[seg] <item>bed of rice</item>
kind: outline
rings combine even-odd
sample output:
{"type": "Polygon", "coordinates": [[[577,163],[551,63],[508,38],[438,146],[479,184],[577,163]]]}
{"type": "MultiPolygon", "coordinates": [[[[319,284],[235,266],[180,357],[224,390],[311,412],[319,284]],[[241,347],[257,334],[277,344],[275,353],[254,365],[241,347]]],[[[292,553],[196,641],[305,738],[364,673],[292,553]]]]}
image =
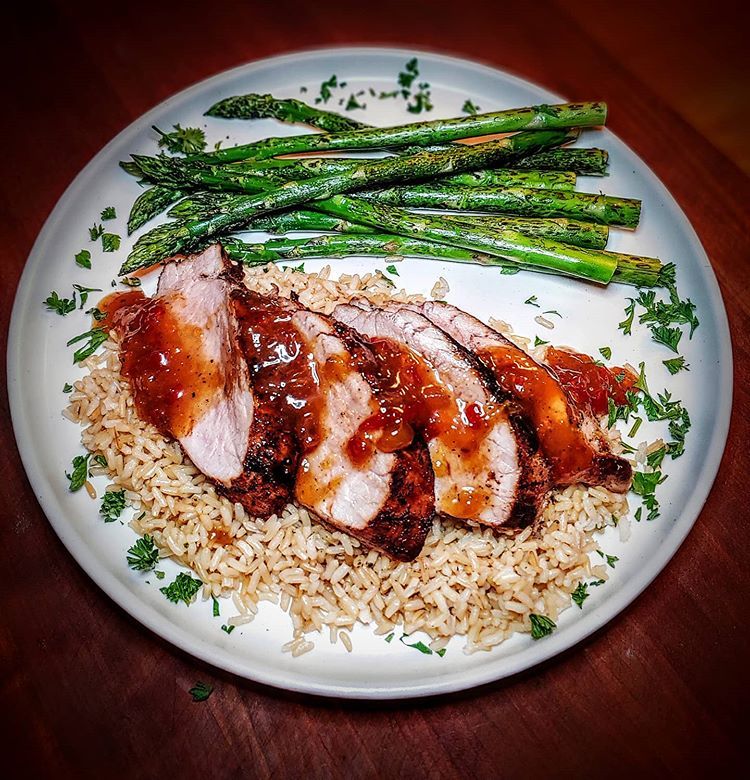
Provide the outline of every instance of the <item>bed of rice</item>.
{"type": "MultiPolygon", "coordinates": [[[[433,650],[440,650],[456,634],[465,638],[465,652],[491,649],[515,632],[529,632],[531,613],[555,618],[571,604],[571,594],[583,579],[607,579],[607,569],[597,555],[597,532],[628,514],[627,498],[598,487],[574,486],[553,494],[537,526],[518,532],[498,533],[437,517],[418,560],[402,563],[362,547],[356,539],[325,527],[296,504],[265,521],[249,517],[242,506],[217,495],[212,486],[183,455],[178,443],[167,440],[137,417],[127,383],[121,378],[117,343],[112,339],[83,365],[88,373],[75,383],[65,415],[83,425],[82,442],[89,451],[104,456],[113,490],[124,489],[129,503],[136,511],[130,526],[139,534],[151,533],[162,554],[189,566],[204,583],[203,598],[229,596],[237,612],[228,625],[251,623],[263,599],[277,603],[291,618],[292,636],[283,649],[297,656],[311,650],[319,631],[352,650],[350,630],[357,622],[371,625],[376,634],[426,632],[433,650]]],[[[375,302],[421,299],[396,290],[382,274],[345,275],[333,282],[328,267],[316,276],[270,266],[246,271],[246,284],[259,292],[297,293],[302,304],[328,314],[336,303],[363,295],[375,302]]],[[[448,286],[437,284],[432,293],[444,297],[448,286]]]]}

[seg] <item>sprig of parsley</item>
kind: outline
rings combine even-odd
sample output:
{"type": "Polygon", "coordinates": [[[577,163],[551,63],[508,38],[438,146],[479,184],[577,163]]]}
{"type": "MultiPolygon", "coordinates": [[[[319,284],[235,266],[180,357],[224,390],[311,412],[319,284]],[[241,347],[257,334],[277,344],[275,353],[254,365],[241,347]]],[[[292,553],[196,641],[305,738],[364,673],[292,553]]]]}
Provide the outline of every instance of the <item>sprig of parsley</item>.
{"type": "Polygon", "coordinates": [[[158,143],[159,148],[166,148],[168,152],[174,154],[181,153],[187,155],[199,153],[205,150],[206,146],[205,132],[201,129],[188,127],[184,128],[177,124],[173,125],[173,132],[166,133],[154,126],[153,128],[160,136],[158,143]]]}
{"type": "Polygon", "coordinates": [[[683,356],[678,356],[678,357],[661,361],[666,368],[667,368],[670,374],[674,375],[683,370],[689,371],[690,369],[683,356]]]}
{"type": "Polygon", "coordinates": [[[75,310],[77,305],[75,293],[73,293],[73,298],[61,298],[56,291],[52,291],[44,302],[48,310],[54,311],[61,316],[65,316],[75,310]]]}
{"type": "Polygon", "coordinates": [[[88,453],[85,455],[74,456],[72,463],[72,473],[65,474],[69,481],[69,492],[76,492],[84,485],[88,478],[89,474],[89,464],[90,454],[88,453]]]}
{"type": "Polygon", "coordinates": [[[461,109],[463,113],[470,115],[476,115],[481,108],[468,98],[464,103],[461,109]]]}
{"type": "Polygon", "coordinates": [[[71,339],[67,343],[67,347],[84,340],[88,340],[86,344],[75,352],[73,358],[73,363],[80,363],[94,353],[108,338],[108,332],[102,328],[94,328],[71,339]]]}
{"type": "Polygon", "coordinates": [[[201,580],[196,579],[187,574],[181,572],[177,576],[175,580],[166,587],[160,588],[160,592],[164,594],[168,600],[174,603],[178,603],[182,601],[188,606],[201,588],[203,584],[201,580]]]}
{"type": "Polygon", "coordinates": [[[114,206],[106,206],[102,211],[100,215],[101,220],[105,221],[115,219],[117,215],[116,214],[116,210],[114,206]]]}
{"type": "Polygon", "coordinates": [[[587,591],[587,585],[581,581],[571,595],[573,602],[577,604],[581,610],[582,609],[583,603],[590,595],[587,591]]]}
{"type": "Polygon", "coordinates": [[[555,622],[546,616],[531,613],[530,617],[531,627],[531,636],[533,640],[538,640],[551,634],[557,626],[555,622]]]}
{"type": "Polygon", "coordinates": [[[137,571],[150,571],[154,569],[159,559],[159,553],[151,536],[146,534],[127,550],[127,562],[129,567],[137,571]]]}
{"type": "Polygon", "coordinates": [[[87,230],[89,231],[90,240],[93,242],[98,240],[102,236],[104,232],[104,227],[100,224],[95,224],[87,230]]]}
{"type": "Polygon", "coordinates": [[[116,521],[120,516],[126,505],[125,491],[123,489],[115,491],[108,491],[104,493],[99,512],[105,523],[110,523],[116,521]]]}
{"type": "Polygon", "coordinates": [[[88,269],[91,269],[91,254],[89,250],[83,249],[75,255],[75,263],[80,267],[88,269]]]}
{"type": "Polygon", "coordinates": [[[108,253],[117,251],[120,247],[121,243],[121,237],[116,234],[107,232],[102,234],[101,238],[103,251],[108,253]]]}

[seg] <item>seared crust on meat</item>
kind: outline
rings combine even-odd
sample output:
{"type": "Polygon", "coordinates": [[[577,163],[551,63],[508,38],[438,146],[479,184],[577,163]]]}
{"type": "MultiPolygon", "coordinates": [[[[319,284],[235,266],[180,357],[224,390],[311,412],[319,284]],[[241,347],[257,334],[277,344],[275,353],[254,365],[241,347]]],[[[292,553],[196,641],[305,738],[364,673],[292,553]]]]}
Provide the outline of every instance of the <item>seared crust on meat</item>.
{"type": "Polygon", "coordinates": [[[278,418],[256,404],[242,475],[227,485],[216,483],[217,492],[235,502],[241,503],[251,516],[266,518],[274,514],[278,515],[291,500],[292,492],[299,456],[294,438],[279,422],[278,418]]]}

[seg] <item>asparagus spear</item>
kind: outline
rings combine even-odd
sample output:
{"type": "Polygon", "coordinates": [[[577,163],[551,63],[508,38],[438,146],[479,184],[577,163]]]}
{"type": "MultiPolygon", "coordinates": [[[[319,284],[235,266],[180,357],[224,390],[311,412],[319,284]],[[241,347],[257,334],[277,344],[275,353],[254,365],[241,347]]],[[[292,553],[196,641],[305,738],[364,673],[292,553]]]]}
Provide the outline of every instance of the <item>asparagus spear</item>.
{"type": "MultiPolygon", "coordinates": [[[[253,265],[310,258],[337,258],[366,255],[381,256],[427,256],[444,261],[475,264],[498,267],[503,274],[514,274],[521,270],[549,273],[556,271],[541,267],[508,261],[496,256],[436,243],[389,234],[372,233],[360,235],[328,235],[304,239],[274,239],[261,243],[246,243],[235,237],[225,238],[222,243],[230,258],[247,265],[253,265]]],[[[660,284],[659,267],[651,265],[638,269],[626,260],[614,273],[611,281],[639,286],[656,286],[660,284]]]]}
{"type": "Polygon", "coordinates": [[[606,119],[606,104],[599,102],[537,106],[449,119],[421,122],[388,128],[367,128],[336,133],[310,134],[266,139],[249,144],[226,148],[192,157],[208,162],[227,162],[250,159],[262,159],[285,154],[329,150],[358,149],[388,149],[414,145],[421,146],[492,134],[512,132],[526,129],[535,130],[564,129],[602,125],[606,119]]]}
{"type": "Polygon", "coordinates": [[[564,170],[571,171],[581,174],[602,176],[607,174],[608,160],[608,152],[604,150],[595,148],[579,148],[575,149],[555,149],[535,154],[519,160],[512,164],[514,168],[522,169],[553,170],[557,171],[564,170]]]}
{"type": "Polygon", "coordinates": [[[156,185],[149,188],[139,195],[133,204],[128,218],[127,229],[129,235],[144,224],[162,212],[172,204],[179,200],[185,193],[178,189],[156,185]]]}
{"type": "Polygon", "coordinates": [[[364,193],[362,197],[390,205],[418,208],[482,211],[537,217],[565,217],[630,228],[635,228],[639,222],[641,205],[640,200],[577,192],[557,191],[518,187],[468,188],[445,186],[440,183],[427,183],[364,193]]]}
{"type": "MultiPolygon", "coordinates": [[[[499,217],[492,215],[458,215],[444,214],[440,217],[446,221],[478,227],[487,230],[515,230],[525,235],[549,238],[563,243],[602,250],[606,245],[609,231],[607,226],[564,219],[533,219],[508,216],[499,217]]],[[[284,233],[294,231],[329,231],[347,233],[366,233],[375,232],[375,228],[371,228],[321,213],[304,209],[274,214],[252,220],[243,228],[249,230],[261,230],[273,233],[284,233]]],[[[230,207],[233,199],[239,196],[213,192],[196,193],[177,204],[168,214],[173,217],[194,220],[204,219],[217,211],[230,207]]],[[[319,204],[315,204],[313,208],[320,208],[319,204]]]]}
{"type": "MultiPolygon", "coordinates": [[[[545,189],[573,190],[577,178],[573,172],[561,171],[545,171],[502,169],[493,170],[481,170],[457,174],[441,178],[437,181],[455,186],[485,187],[490,186],[518,186],[545,189]]],[[[227,166],[226,170],[262,176],[280,182],[293,178],[302,178],[350,170],[362,163],[361,159],[341,158],[313,158],[296,160],[292,159],[272,160],[283,165],[266,165],[267,161],[252,165],[240,162],[227,166]]]]}
{"type": "Polygon", "coordinates": [[[206,111],[205,115],[214,117],[243,119],[272,118],[284,122],[303,123],[331,133],[368,127],[362,122],[331,112],[317,109],[295,99],[278,99],[269,94],[249,94],[226,98],[216,103],[206,111]]]}

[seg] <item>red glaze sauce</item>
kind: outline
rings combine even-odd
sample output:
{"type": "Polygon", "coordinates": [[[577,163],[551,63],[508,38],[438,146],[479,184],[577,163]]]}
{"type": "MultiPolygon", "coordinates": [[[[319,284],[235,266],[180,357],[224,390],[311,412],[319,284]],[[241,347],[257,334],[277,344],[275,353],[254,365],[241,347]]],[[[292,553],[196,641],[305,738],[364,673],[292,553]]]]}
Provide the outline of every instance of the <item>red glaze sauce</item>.
{"type": "Polygon", "coordinates": [[[94,326],[111,330],[113,327],[115,314],[120,310],[134,304],[142,302],[145,298],[144,293],[140,290],[132,290],[128,291],[114,292],[106,296],[98,303],[96,308],[104,315],[104,318],[93,322],[94,326]]]}
{"type": "MultiPolygon", "coordinates": [[[[354,463],[363,463],[376,450],[391,452],[409,446],[418,432],[427,441],[439,439],[439,446],[432,449],[433,467],[437,477],[446,476],[450,471],[451,460],[460,461],[461,469],[479,474],[487,470],[480,445],[500,414],[505,414],[502,406],[494,404],[463,403],[447,388],[437,372],[418,354],[398,343],[388,339],[372,339],[371,344],[375,357],[374,364],[358,366],[376,390],[380,409],[361,424],[359,430],[348,442],[348,454],[354,463]]],[[[489,498],[489,491],[482,485],[457,486],[451,496],[443,497],[441,509],[457,517],[474,517],[483,509],[489,498]]]]}
{"type": "Polygon", "coordinates": [[[288,310],[278,303],[255,293],[242,291],[233,295],[234,310],[239,324],[240,342],[251,372],[254,393],[259,403],[279,416],[295,433],[303,454],[314,450],[320,442],[320,412],[322,404],[320,377],[313,356],[306,347],[304,340],[292,322],[293,310],[288,310]]]}
{"type": "Polygon", "coordinates": [[[178,294],[157,298],[144,298],[137,290],[109,296],[98,306],[108,316],[98,324],[114,325],[121,337],[122,374],[130,381],[137,410],[142,419],[151,423],[166,435],[179,439],[187,435],[210,404],[216,392],[224,389],[227,379],[224,365],[205,356],[202,330],[178,317],[182,299],[178,294]]]}
{"type": "Polygon", "coordinates": [[[608,399],[612,399],[618,406],[626,403],[626,392],[632,389],[637,378],[628,370],[618,367],[610,369],[601,365],[597,365],[591,357],[576,352],[549,347],[546,353],[546,362],[558,378],[561,384],[580,408],[600,417],[608,413],[608,399]],[[622,380],[618,381],[617,376],[622,376],[622,380]]]}

